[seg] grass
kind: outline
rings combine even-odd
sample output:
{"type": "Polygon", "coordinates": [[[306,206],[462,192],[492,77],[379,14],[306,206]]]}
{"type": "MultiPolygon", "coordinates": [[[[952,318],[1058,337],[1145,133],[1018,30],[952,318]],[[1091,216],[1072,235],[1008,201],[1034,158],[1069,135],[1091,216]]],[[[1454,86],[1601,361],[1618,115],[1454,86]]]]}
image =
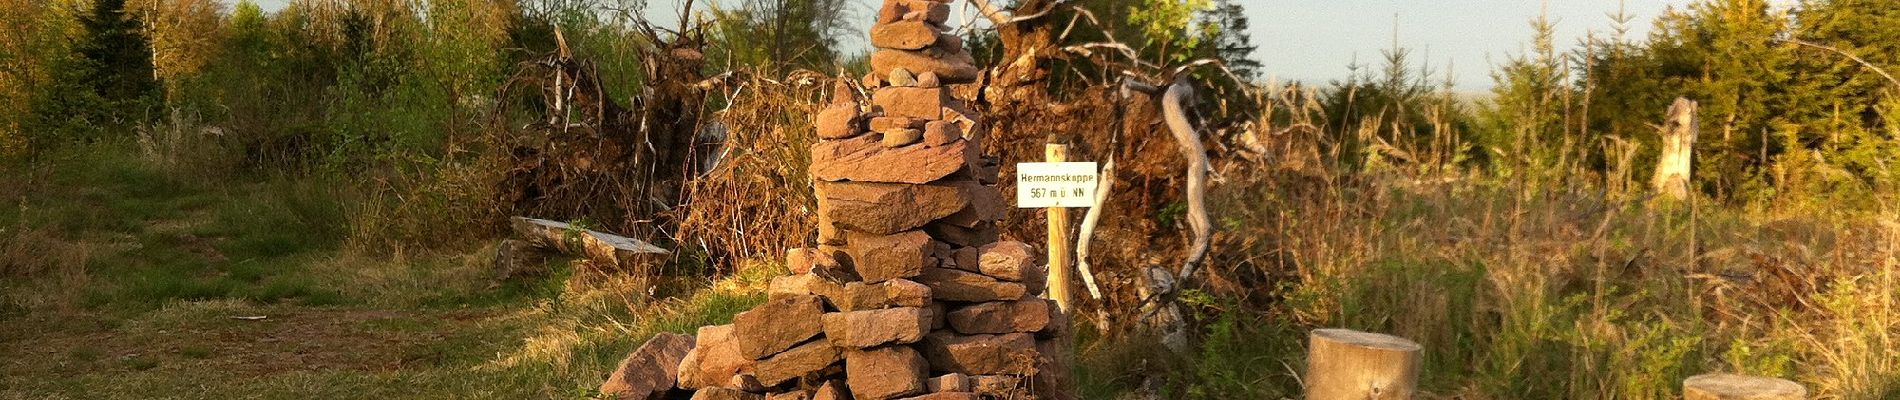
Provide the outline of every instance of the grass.
{"type": "MultiPolygon", "coordinates": [[[[1522,191],[1518,186],[1470,178],[1425,187],[1374,182],[1346,183],[1345,189],[1307,196],[1288,186],[1257,185],[1255,191],[1222,193],[1229,234],[1272,241],[1293,275],[1276,285],[1253,287],[1253,295],[1279,299],[1264,307],[1240,307],[1221,300],[1195,305],[1203,339],[1196,354],[1180,357],[1143,352],[1145,337],[1120,338],[1085,345],[1083,379],[1086,398],[1113,398],[1126,393],[1151,391],[1175,398],[1297,398],[1304,361],[1303,337],[1312,328],[1339,327],[1401,335],[1424,345],[1422,387],[1430,398],[1497,399],[1540,398],[1678,398],[1682,380],[1697,373],[1728,372],[1787,378],[1805,384],[1816,398],[1881,399],[1900,396],[1900,343],[1890,338],[1900,330],[1890,308],[1900,293],[1892,277],[1900,255],[1900,218],[1877,211],[1836,209],[1824,203],[1779,205],[1760,209],[1611,197],[1587,188],[1522,191]],[[1243,207],[1251,202],[1286,205],[1271,213],[1243,207]],[[1162,387],[1143,387],[1149,376],[1165,376],[1162,387]]],[[[1246,265],[1212,265],[1214,287],[1238,279],[1246,265]]]]}
{"type": "MultiPolygon", "coordinates": [[[[1667,398],[1677,396],[1682,378],[1711,371],[1786,377],[1805,384],[1819,398],[1872,399],[1900,397],[1900,342],[1896,342],[1894,269],[1900,258],[1900,218],[1887,211],[1836,208],[1824,203],[1746,207],[1666,202],[1603,192],[1587,185],[1535,188],[1473,176],[1412,180],[1374,173],[1315,189],[1273,180],[1226,183],[1214,197],[1224,236],[1203,288],[1184,295],[1201,331],[1192,354],[1168,354],[1141,332],[1077,330],[1079,394],[1090,399],[1145,393],[1165,398],[1298,398],[1307,330],[1333,326],[1397,334],[1425,345],[1423,389],[1430,398],[1667,398]]],[[[344,179],[323,176],[201,176],[152,166],[123,144],[105,143],[68,148],[1,176],[0,251],[0,398],[172,397],[177,398],[585,398],[626,353],[656,332],[691,333],[759,303],[765,279],[784,272],[773,260],[739,259],[733,276],[656,278],[603,272],[557,257],[545,274],[500,281],[491,276],[487,237],[435,246],[352,246],[359,196],[344,179]]]]}
{"type": "Polygon", "coordinates": [[[731,315],[762,300],[760,277],[719,282],[689,279],[667,285],[688,294],[668,301],[645,297],[648,280],[598,273],[556,257],[549,274],[499,281],[488,275],[492,249],[476,243],[392,253],[350,247],[347,240],[351,195],[341,181],[319,177],[205,176],[153,167],[124,144],[103,143],[65,149],[31,165],[11,165],[0,181],[0,196],[15,204],[0,208],[0,273],[0,344],[0,398],[160,397],[165,398],[571,398],[586,395],[622,356],[654,331],[690,332],[699,325],[729,321],[731,315]],[[264,316],[260,321],[238,320],[236,316],[264,316]]]}

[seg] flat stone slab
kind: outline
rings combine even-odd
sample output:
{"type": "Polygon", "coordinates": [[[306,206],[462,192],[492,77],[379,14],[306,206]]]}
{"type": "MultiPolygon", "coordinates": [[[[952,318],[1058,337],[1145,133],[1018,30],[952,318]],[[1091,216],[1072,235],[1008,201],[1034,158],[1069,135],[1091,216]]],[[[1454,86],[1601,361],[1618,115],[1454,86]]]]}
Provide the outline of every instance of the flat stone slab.
{"type": "Polygon", "coordinates": [[[814,144],[811,149],[812,161],[808,172],[817,180],[922,184],[939,180],[961,171],[971,170],[979,158],[968,141],[958,141],[942,146],[919,146],[885,147],[879,135],[863,135],[847,139],[824,141],[814,144]]]}

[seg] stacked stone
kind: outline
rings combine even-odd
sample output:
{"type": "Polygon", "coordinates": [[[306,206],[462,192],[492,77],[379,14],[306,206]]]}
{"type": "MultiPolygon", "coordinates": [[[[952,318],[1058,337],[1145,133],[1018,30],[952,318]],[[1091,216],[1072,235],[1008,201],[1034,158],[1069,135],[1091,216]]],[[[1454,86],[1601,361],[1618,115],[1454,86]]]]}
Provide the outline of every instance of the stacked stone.
{"type": "Polygon", "coordinates": [[[819,205],[818,247],[788,250],[787,262],[793,274],[771,280],[768,302],[736,316],[733,324],[704,327],[678,367],[678,387],[696,391],[692,399],[1060,399],[1066,369],[1058,364],[1055,342],[1068,322],[1052,302],[1035,297],[1044,290],[1044,272],[1031,245],[999,241],[997,224],[1008,206],[994,185],[997,162],[980,157],[979,144],[966,136],[980,121],[943,85],[975,81],[976,70],[957,37],[943,33],[949,6],[934,0],[887,0],[871,32],[873,74],[862,80],[872,96],[866,108],[848,83],[840,80],[833,103],[814,118],[820,142],[812,146],[811,172],[819,205]]]}

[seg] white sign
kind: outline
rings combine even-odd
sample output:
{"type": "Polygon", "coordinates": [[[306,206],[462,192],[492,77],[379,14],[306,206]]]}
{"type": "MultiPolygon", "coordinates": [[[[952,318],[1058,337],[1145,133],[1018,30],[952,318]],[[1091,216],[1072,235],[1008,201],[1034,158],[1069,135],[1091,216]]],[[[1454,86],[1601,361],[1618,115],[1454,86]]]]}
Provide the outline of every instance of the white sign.
{"type": "Polygon", "coordinates": [[[1090,207],[1094,205],[1096,188],[1098,183],[1097,162],[1045,162],[1043,163],[1017,163],[1017,204],[1019,208],[1090,207]]]}

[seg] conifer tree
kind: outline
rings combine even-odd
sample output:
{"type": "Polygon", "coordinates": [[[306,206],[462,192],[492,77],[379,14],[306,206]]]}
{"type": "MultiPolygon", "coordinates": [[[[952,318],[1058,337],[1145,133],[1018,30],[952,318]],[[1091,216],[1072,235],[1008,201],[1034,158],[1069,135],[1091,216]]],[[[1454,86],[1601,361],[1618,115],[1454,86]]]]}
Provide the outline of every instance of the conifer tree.
{"type": "Polygon", "coordinates": [[[77,49],[86,62],[86,80],[96,95],[115,102],[143,102],[156,93],[157,84],[152,66],[152,53],[149,40],[143,35],[141,24],[126,7],[126,0],[98,0],[93,3],[90,13],[80,20],[88,36],[77,49]]]}

